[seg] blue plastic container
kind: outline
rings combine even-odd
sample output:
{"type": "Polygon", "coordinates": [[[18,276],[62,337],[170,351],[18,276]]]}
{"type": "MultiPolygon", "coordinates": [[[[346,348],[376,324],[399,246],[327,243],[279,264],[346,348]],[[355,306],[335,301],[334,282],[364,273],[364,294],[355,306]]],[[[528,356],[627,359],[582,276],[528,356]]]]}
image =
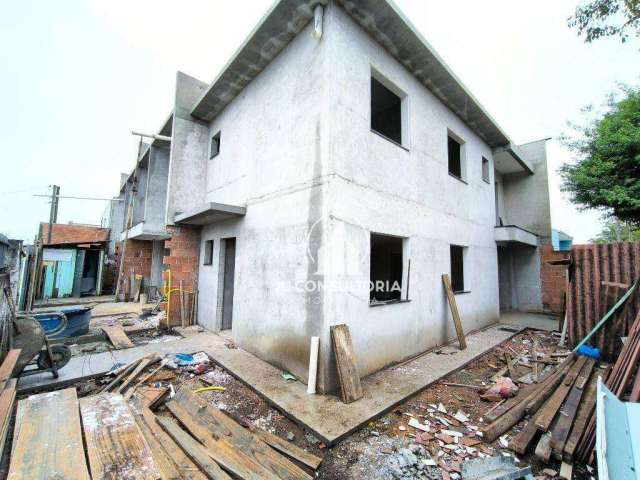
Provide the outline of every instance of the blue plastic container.
{"type": "Polygon", "coordinates": [[[66,329],[49,338],[55,339],[79,336],[88,333],[91,317],[91,307],[72,306],[70,307],[63,307],[54,312],[49,312],[39,313],[34,315],[44,329],[46,334],[54,331],[60,327],[61,319],[57,316],[53,314],[60,311],[66,315],[68,323],[66,329]]]}
{"type": "Polygon", "coordinates": [[[592,358],[597,360],[600,359],[600,355],[601,355],[600,349],[587,345],[583,345],[578,349],[578,353],[581,355],[592,358]]]}

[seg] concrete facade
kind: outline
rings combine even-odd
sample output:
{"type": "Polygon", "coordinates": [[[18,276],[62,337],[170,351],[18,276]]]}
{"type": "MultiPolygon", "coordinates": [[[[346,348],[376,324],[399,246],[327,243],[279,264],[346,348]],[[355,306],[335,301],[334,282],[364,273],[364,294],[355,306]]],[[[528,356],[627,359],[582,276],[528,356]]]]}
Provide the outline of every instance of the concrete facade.
{"type": "MultiPolygon", "coordinates": [[[[181,254],[200,255],[190,278],[199,292],[198,323],[215,331],[223,328],[230,274],[233,267],[232,337],[239,346],[306,381],[310,336],[320,336],[321,349],[317,388],[322,392],[334,390],[337,381],[328,327],[345,322],[350,328],[361,377],[448,341],[455,335],[440,275],[450,272],[450,245],[463,246],[464,288],[456,297],[466,332],[497,322],[501,309],[541,310],[539,244],[551,236],[545,141],[515,147],[479,106],[474,106],[477,123],[465,118],[425,85],[426,81],[398,59],[403,53],[362,29],[362,11],[330,0],[321,16],[322,34],[318,34],[318,11],[303,5],[292,14],[299,26],[303,17],[308,22],[297,35],[278,44],[278,53],[241,89],[222,81],[231,73],[225,72],[210,86],[179,72],[177,79],[166,182],[153,180],[153,160],[147,174],[146,204],[165,207],[166,239],[176,233],[176,217],[191,233],[181,254]],[[401,301],[371,305],[369,292],[371,233],[402,239],[401,301]],[[371,130],[371,81],[372,76],[402,98],[402,136],[400,145],[371,130]],[[246,208],[246,212],[209,224],[185,218],[185,212],[207,210],[204,204],[246,208]],[[462,143],[462,176],[457,179],[447,172],[447,139],[449,134],[462,143]],[[496,241],[496,227],[510,222],[529,234],[496,241]],[[483,158],[488,161],[489,178],[483,178],[483,158]],[[217,96],[209,110],[207,100],[213,91],[217,96]],[[195,237],[200,245],[196,250],[189,242],[195,237]],[[232,245],[236,261],[228,261],[232,245]],[[517,241],[526,236],[529,246],[517,241]]],[[[266,30],[284,22],[275,6],[227,68],[233,70],[246,57],[266,30]]],[[[183,262],[166,257],[163,262],[173,270],[183,262]]],[[[173,238],[164,243],[181,249],[173,238]]],[[[150,158],[159,157],[152,143],[150,158]]],[[[208,207],[214,219],[217,207],[208,207]]]]}

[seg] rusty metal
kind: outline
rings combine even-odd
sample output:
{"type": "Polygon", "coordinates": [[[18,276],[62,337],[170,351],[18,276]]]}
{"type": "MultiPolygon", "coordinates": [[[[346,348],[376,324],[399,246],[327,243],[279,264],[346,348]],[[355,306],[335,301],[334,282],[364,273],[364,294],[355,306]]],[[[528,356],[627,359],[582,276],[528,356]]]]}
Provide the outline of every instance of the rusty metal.
{"type": "MultiPolygon", "coordinates": [[[[569,346],[573,347],[583,339],[603,316],[625,292],[624,285],[631,285],[640,275],[640,242],[620,242],[605,244],[573,245],[571,252],[572,264],[567,297],[567,329],[569,346]]],[[[628,335],[629,329],[640,307],[640,294],[634,293],[622,311],[594,336],[593,344],[601,349],[605,360],[615,360],[615,352],[620,350],[619,337],[628,335]]]]}

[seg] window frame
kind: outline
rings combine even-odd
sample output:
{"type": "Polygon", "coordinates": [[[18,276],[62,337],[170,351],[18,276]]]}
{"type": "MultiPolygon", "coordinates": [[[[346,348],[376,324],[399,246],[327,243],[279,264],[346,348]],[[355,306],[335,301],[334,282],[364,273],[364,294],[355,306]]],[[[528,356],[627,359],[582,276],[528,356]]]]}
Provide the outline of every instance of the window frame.
{"type": "Polygon", "coordinates": [[[470,291],[467,284],[467,269],[467,257],[468,247],[463,245],[455,244],[450,244],[450,272],[449,272],[452,290],[454,294],[469,293],[470,291]],[[460,265],[462,278],[460,279],[462,283],[461,288],[459,288],[457,276],[454,279],[454,249],[459,249],[460,255],[460,265]]]}
{"type": "Polygon", "coordinates": [[[209,239],[204,241],[203,258],[203,266],[213,266],[214,239],[209,239]]]}
{"type": "Polygon", "coordinates": [[[467,185],[467,148],[465,140],[450,129],[447,129],[446,155],[447,161],[447,170],[449,175],[467,185]],[[459,166],[460,174],[459,176],[452,172],[450,168],[449,140],[452,140],[459,145],[459,166]]]}
{"type": "Polygon", "coordinates": [[[482,180],[486,183],[490,185],[491,183],[491,176],[490,171],[491,171],[489,159],[483,156],[481,158],[481,172],[482,180]],[[486,166],[486,176],[485,173],[485,164],[486,166]]]}
{"type": "Polygon", "coordinates": [[[220,154],[221,144],[221,131],[220,129],[217,133],[211,136],[210,141],[209,150],[210,148],[209,157],[210,160],[216,157],[220,154]],[[213,148],[213,143],[215,139],[217,147],[215,154],[213,148]]]}
{"type": "Polygon", "coordinates": [[[387,77],[374,67],[372,66],[370,71],[369,82],[369,127],[371,132],[407,151],[410,149],[410,140],[409,103],[409,97],[407,93],[387,77]],[[400,142],[388,137],[383,133],[373,128],[373,111],[372,107],[373,99],[372,80],[375,80],[400,99],[400,142]]]}

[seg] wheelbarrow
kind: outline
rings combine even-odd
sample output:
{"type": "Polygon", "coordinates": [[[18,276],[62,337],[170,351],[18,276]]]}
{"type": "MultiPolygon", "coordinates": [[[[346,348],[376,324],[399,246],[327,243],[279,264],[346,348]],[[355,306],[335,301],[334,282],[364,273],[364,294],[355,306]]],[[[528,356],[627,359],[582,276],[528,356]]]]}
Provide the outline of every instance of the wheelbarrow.
{"type": "Polygon", "coordinates": [[[58,378],[58,371],[68,363],[71,357],[71,350],[66,345],[51,345],[49,340],[67,328],[68,322],[66,315],[62,312],[52,312],[47,315],[58,317],[59,323],[54,330],[45,330],[34,314],[24,313],[17,313],[13,322],[13,329],[12,342],[13,348],[20,348],[21,352],[16,365],[16,371],[20,372],[21,377],[47,372],[51,372],[54,378],[58,378]]]}

